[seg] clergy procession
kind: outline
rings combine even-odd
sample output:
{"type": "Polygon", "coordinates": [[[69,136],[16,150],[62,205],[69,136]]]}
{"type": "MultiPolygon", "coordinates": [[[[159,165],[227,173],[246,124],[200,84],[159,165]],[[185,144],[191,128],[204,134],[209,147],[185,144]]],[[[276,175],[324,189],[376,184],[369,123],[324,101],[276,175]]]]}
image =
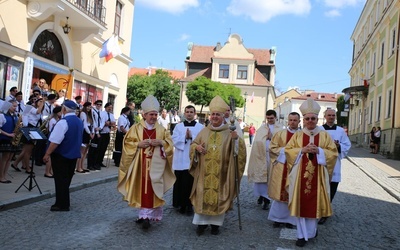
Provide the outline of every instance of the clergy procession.
{"type": "Polygon", "coordinates": [[[17,172],[24,172],[34,177],[33,163],[46,166],[45,177],[54,178],[55,190],[55,203],[50,207],[50,211],[70,211],[70,185],[74,174],[83,174],[100,171],[111,139],[110,133],[116,129],[113,158],[119,172],[117,189],[129,206],[138,209],[137,224],[147,232],[152,224],[163,219],[163,210],[167,203],[164,196],[172,188],[172,206],[180,214],[193,217],[192,222],[196,227],[195,233],[200,236],[210,230],[211,235],[219,235],[229,211],[235,210],[240,230],[242,229],[240,194],[241,179],[247,173],[249,183],[253,184],[254,204],[269,212],[264,215],[271,223],[272,228],[284,228],[296,230],[297,234],[296,246],[303,247],[310,240],[318,236],[318,225],[324,224],[334,212],[331,205],[341,179],[341,161],[350,150],[351,144],[345,130],[335,124],[336,112],[332,108],[324,111],[325,124],[317,127],[320,105],[310,97],[296,110],[287,115],[287,124],[277,124],[277,113],[273,110],[268,110],[265,115],[265,122],[257,129],[248,155],[242,127],[234,115],[235,106],[230,106],[219,96],[214,96],[209,105],[209,123],[206,127],[197,120],[196,108],[191,105],[185,106],[182,118],[175,111],[170,118],[154,96],[147,96],[140,105],[142,111],[136,122],[132,114],[136,104],[130,103],[121,110],[118,120],[114,116],[112,103],[103,104],[102,100],[81,104],[79,97],[74,101],[65,99],[63,93],[57,97],[54,93],[43,97],[40,91],[30,97],[29,102],[25,106],[17,89],[11,89],[9,99],[1,102],[0,131],[2,154],[0,173],[0,182],[5,184],[12,183],[6,177],[10,166],[17,172]],[[35,129],[49,139],[31,140],[21,133],[21,127],[35,129]],[[302,118],[303,129],[299,127],[302,118]]]}
{"type": "MultiPolygon", "coordinates": [[[[139,209],[137,222],[146,232],[153,222],[163,220],[163,207],[168,203],[163,197],[169,189],[173,188],[172,205],[179,214],[193,216],[192,222],[196,226],[196,234],[201,237],[209,227],[212,235],[219,235],[227,213],[232,210],[236,210],[240,229],[242,229],[240,209],[240,183],[246,168],[247,151],[243,134],[232,113],[232,108],[219,96],[215,96],[209,104],[210,116],[208,126],[204,126],[196,120],[196,108],[191,105],[184,108],[184,118],[170,131],[159,118],[160,104],[154,96],[149,96],[141,103],[143,118],[139,123],[133,125],[124,136],[119,170],[118,189],[129,206],[139,209]]],[[[255,203],[261,205],[263,210],[270,210],[265,216],[272,222],[271,227],[275,228],[286,227],[297,231],[296,247],[304,247],[308,241],[318,236],[318,225],[323,224],[334,213],[331,204],[341,178],[341,161],[347,154],[351,146],[349,139],[343,129],[335,124],[335,111],[329,109],[324,112],[326,123],[322,126],[316,126],[321,107],[310,97],[300,106],[300,110],[291,112],[288,116],[288,122],[285,126],[276,123],[276,113],[273,109],[266,112],[266,121],[256,132],[247,167],[248,181],[253,183],[255,203]],[[300,130],[301,115],[304,127],[300,130]]],[[[167,120],[164,109],[161,119],[167,120]]]]}

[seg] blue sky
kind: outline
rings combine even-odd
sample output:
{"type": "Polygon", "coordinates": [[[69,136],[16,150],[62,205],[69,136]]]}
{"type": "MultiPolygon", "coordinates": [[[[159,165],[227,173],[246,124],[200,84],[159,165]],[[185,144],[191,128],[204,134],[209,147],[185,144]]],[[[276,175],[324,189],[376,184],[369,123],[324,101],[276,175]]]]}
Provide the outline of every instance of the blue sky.
{"type": "Polygon", "coordinates": [[[292,87],[298,87],[302,90],[311,89],[319,92],[338,93],[350,85],[350,78],[348,74],[351,66],[352,52],[352,43],[350,39],[352,33],[365,4],[366,0],[150,0],[136,0],[132,34],[131,57],[133,61],[131,67],[145,68],[150,65],[159,68],[183,70],[185,66],[184,62],[187,52],[187,45],[189,41],[199,45],[214,46],[217,42],[226,43],[229,33],[236,33],[241,36],[246,48],[268,49],[273,46],[277,46],[276,69],[276,88],[281,91],[285,91],[292,87]]]}

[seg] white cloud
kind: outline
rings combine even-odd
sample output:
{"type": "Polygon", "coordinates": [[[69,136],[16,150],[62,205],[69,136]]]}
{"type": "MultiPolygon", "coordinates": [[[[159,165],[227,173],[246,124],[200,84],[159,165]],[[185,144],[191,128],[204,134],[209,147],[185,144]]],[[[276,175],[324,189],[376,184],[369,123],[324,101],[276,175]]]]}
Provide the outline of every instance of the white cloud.
{"type": "Polygon", "coordinates": [[[330,17],[334,17],[341,16],[341,15],[339,11],[340,10],[334,9],[331,10],[326,12],[325,11],[325,16],[330,17]]]}
{"type": "Polygon", "coordinates": [[[347,7],[357,6],[359,4],[365,4],[366,0],[324,0],[325,5],[332,8],[339,9],[347,7]]]}
{"type": "Polygon", "coordinates": [[[190,37],[190,35],[186,34],[181,34],[181,35],[178,39],[178,41],[184,41],[189,39],[190,37]]]}
{"type": "Polygon", "coordinates": [[[198,7],[199,5],[199,0],[136,0],[137,5],[143,5],[148,7],[151,8],[163,11],[175,14],[181,13],[188,9],[192,7],[198,7]]]}
{"type": "Polygon", "coordinates": [[[260,22],[267,22],[272,18],[276,16],[288,14],[301,15],[305,15],[309,13],[311,9],[311,5],[310,0],[268,0],[270,1],[260,0],[257,1],[253,0],[232,0],[227,9],[231,14],[239,16],[242,15],[250,17],[253,21],[260,22]]]}

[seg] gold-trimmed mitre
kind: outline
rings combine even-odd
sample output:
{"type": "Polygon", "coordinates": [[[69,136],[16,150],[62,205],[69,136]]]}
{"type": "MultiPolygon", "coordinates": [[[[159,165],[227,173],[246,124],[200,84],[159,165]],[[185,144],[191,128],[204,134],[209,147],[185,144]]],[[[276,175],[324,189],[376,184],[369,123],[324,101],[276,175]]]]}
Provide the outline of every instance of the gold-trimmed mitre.
{"type": "Polygon", "coordinates": [[[316,114],[318,115],[320,111],[321,107],[320,106],[316,101],[311,98],[307,98],[307,100],[303,102],[299,108],[303,116],[310,113],[316,114]]]}
{"type": "Polygon", "coordinates": [[[229,107],[226,103],[221,97],[217,95],[211,101],[209,105],[209,108],[210,112],[219,112],[223,113],[227,111],[229,108],[229,107]]]}
{"type": "Polygon", "coordinates": [[[143,111],[143,114],[145,114],[151,111],[154,111],[158,112],[160,108],[160,105],[158,101],[154,96],[150,95],[148,96],[147,96],[141,104],[141,107],[143,111]]]}

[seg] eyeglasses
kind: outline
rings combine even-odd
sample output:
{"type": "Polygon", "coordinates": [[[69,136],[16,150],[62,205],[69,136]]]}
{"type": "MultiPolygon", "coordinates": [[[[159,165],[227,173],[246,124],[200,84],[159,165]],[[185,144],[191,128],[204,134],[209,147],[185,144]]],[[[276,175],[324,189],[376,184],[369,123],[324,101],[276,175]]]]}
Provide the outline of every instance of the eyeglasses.
{"type": "Polygon", "coordinates": [[[309,121],[309,120],[314,121],[318,118],[315,117],[305,117],[304,120],[309,121]]]}

